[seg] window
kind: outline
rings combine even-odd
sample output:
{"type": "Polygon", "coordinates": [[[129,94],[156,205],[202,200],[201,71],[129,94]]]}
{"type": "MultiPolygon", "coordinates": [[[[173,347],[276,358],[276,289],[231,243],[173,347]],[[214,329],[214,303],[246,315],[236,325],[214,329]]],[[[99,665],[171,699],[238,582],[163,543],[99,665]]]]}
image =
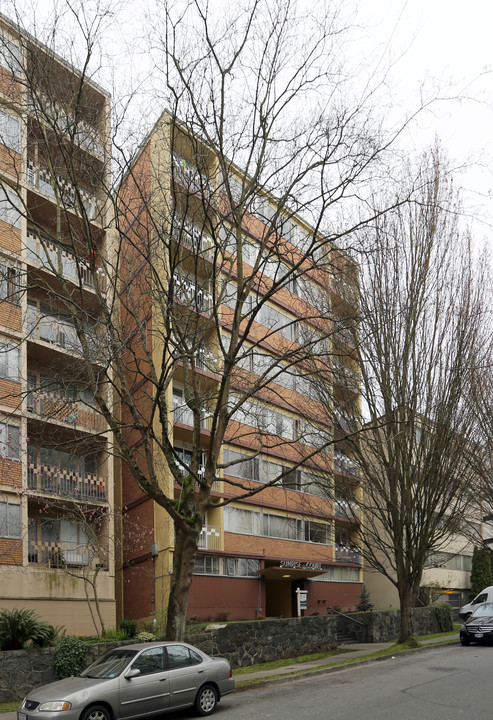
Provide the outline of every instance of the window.
{"type": "Polygon", "coordinates": [[[295,321],[280,311],[264,303],[260,308],[256,317],[256,321],[268,328],[273,332],[278,333],[287,339],[294,340],[295,334],[295,321]]]}
{"type": "Polygon", "coordinates": [[[20,152],[20,123],[19,119],[11,115],[0,110],[0,142],[7,147],[16,152],[20,152]]]}
{"type": "Polygon", "coordinates": [[[20,48],[10,39],[4,36],[0,36],[0,65],[10,71],[15,75],[19,74],[21,66],[21,55],[20,48]]]}
{"type": "Polygon", "coordinates": [[[258,577],[258,572],[260,565],[258,560],[246,558],[239,558],[227,557],[223,559],[223,574],[227,576],[248,577],[258,577]]]}
{"type": "Polygon", "coordinates": [[[166,648],[168,659],[168,669],[171,670],[181,668],[188,667],[202,663],[202,659],[198,653],[185,646],[178,645],[166,646],[166,648]]]}
{"type": "Polygon", "coordinates": [[[132,665],[132,669],[140,669],[140,676],[149,675],[158,672],[164,671],[164,651],[163,647],[152,647],[142,652],[137,658],[132,665]]]}
{"type": "Polygon", "coordinates": [[[305,541],[323,544],[330,544],[331,538],[331,529],[329,525],[312,521],[305,521],[305,541]]]}
{"type": "Polygon", "coordinates": [[[325,573],[311,579],[312,582],[359,582],[359,568],[341,567],[332,567],[325,573]]]}
{"type": "Polygon", "coordinates": [[[231,450],[224,450],[224,464],[236,461],[234,464],[224,469],[224,474],[233,477],[251,480],[259,481],[259,458],[257,457],[253,458],[241,453],[231,450]]]}
{"type": "Polygon", "coordinates": [[[194,574],[215,575],[220,575],[220,558],[215,556],[206,555],[198,554],[195,560],[194,570],[194,574]]]}
{"type": "Polygon", "coordinates": [[[20,273],[18,269],[14,267],[0,264],[0,300],[5,300],[18,305],[20,302],[20,273]]]}
{"type": "Polygon", "coordinates": [[[0,377],[19,382],[19,359],[20,353],[19,348],[5,343],[0,343],[0,377]]]}
{"type": "Polygon", "coordinates": [[[20,457],[20,427],[8,423],[0,422],[0,457],[4,459],[6,458],[18,460],[20,457]]]}
{"type": "Polygon", "coordinates": [[[18,194],[9,188],[2,186],[0,188],[0,220],[20,229],[21,223],[21,215],[20,211],[21,205],[21,200],[18,194]]]}
{"type": "Polygon", "coordinates": [[[225,507],[225,531],[233,532],[242,534],[257,535],[261,535],[261,526],[260,524],[261,516],[259,512],[230,507],[225,507]]]}
{"type": "Polygon", "coordinates": [[[52,567],[61,567],[65,566],[83,567],[88,565],[91,546],[88,534],[88,529],[82,524],[67,519],[49,518],[45,517],[39,518],[29,518],[28,532],[29,546],[29,562],[48,564],[52,567]]]}
{"type": "Polygon", "coordinates": [[[21,538],[21,508],[20,504],[11,502],[7,501],[0,502],[0,537],[16,538],[17,539],[21,538]]]}
{"type": "Polygon", "coordinates": [[[301,521],[294,518],[263,513],[263,530],[262,534],[269,537],[273,537],[285,539],[297,540],[301,539],[301,535],[300,531],[301,525],[301,521]]]}

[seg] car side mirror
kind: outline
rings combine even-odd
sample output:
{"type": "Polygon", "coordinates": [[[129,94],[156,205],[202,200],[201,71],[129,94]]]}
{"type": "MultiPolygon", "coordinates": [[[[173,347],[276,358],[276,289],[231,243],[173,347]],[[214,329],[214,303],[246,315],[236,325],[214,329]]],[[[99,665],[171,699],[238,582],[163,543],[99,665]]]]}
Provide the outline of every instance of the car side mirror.
{"type": "Polygon", "coordinates": [[[136,668],[130,668],[125,674],[125,678],[127,679],[131,679],[140,675],[141,673],[140,669],[136,668]]]}

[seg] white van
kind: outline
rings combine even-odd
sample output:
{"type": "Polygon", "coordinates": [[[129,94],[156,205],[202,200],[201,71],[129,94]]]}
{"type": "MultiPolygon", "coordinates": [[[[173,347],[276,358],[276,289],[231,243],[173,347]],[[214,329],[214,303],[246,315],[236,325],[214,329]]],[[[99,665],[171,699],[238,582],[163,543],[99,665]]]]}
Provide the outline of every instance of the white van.
{"type": "Polygon", "coordinates": [[[467,620],[474,611],[479,603],[488,602],[493,602],[493,586],[489,586],[483,590],[469,603],[460,608],[459,616],[461,620],[467,620]]]}

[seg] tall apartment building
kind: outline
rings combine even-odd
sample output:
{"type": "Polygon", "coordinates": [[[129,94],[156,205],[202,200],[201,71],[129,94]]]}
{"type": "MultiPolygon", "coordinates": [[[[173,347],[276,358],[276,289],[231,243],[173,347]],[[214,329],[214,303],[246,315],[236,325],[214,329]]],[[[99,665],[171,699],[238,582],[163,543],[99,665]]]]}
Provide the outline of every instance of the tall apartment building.
{"type": "MultiPolygon", "coordinates": [[[[353,607],[362,588],[362,564],[357,545],[359,473],[343,442],[347,427],[344,410],[348,403],[359,405],[358,376],[351,358],[352,334],[345,325],[355,319],[357,304],[357,269],[344,254],[330,247],[330,268],[324,268],[321,248],[313,261],[304,252],[314,234],[301,218],[277,207],[275,200],[261,188],[243,214],[242,267],[234,240],[229,244],[228,212],[231,201],[226,198],[218,159],[208,146],[165,112],[143,145],[124,186],[126,226],[123,254],[128,265],[123,280],[129,332],[136,343],[126,362],[137,410],[145,418],[156,418],[156,397],[153,383],[161,379],[174,457],[187,476],[197,447],[204,456],[211,443],[217,390],[224,380],[224,357],[231,344],[241,280],[256,274],[255,291],[243,300],[241,330],[244,341],[234,369],[229,400],[232,404],[250,387],[251,393],[229,421],[218,461],[223,467],[213,485],[196,558],[188,615],[203,618],[249,619],[259,617],[296,615],[297,589],[308,591],[305,614],[326,613],[329,606],[353,607]],[[199,428],[195,422],[186,392],[195,383],[204,405],[199,428]],[[310,377],[320,357],[325,357],[323,405],[310,377]],[[271,258],[259,261],[259,250],[276,222],[276,249],[271,258]],[[271,290],[279,270],[300,266],[274,295],[271,290]],[[308,337],[312,358],[300,350],[308,337]],[[151,263],[162,271],[150,274],[151,263]]],[[[139,490],[128,468],[122,467],[122,502],[130,519],[153,531],[153,543],[142,549],[128,548],[124,558],[124,613],[133,618],[150,618],[166,610],[174,545],[173,526],[166,512],[139,490]]],[[[159,481],[164,493],[179,504],[183,487],[162,457],[159,481]]],[[[231,165],[230,193],[240,195],[245,178],[231,165]]],[[[203,467],[198,469],[197,493],[203,467]]],[[[134,448],[140,442],[135,431],[134,448]]]]}
{"type": "Polygon", "coordinates": [[[108,626],[115,626],[115,575],[111,539],[113,535],[113,461],[108,452],[109,435],[95,408],[74,320],[74,307],[85,308],[84,322],[97,326],[98,304],[105,292],[104,279],[97,269],[109,246],[109,217],[102,190],[108,179],[109,95],[87,79],[83,80],[77,71],[4,17],[0,17],[0,438],[0,608],[33,608],[43,619],[77,633],[95,633],[85,591],[94,596],[84,577],[95,580],[102,616],[108,626]],[[98,544],[91,534],[97,528],[98,544]],[[92,318],[86,309],[94,307],[92,318]]]}

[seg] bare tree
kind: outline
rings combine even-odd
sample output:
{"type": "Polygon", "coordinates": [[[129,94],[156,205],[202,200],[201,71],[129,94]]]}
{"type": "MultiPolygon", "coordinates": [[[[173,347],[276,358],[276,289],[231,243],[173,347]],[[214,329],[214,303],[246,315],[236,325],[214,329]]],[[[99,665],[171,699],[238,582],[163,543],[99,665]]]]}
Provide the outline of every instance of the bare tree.
{"type": "MultiPolygon", "coordinates": [[[[168,108],[136,153],[115,143],[116,184],[110,183],[110,152],[103,142],[107,119],[89,72],[103,13],[93,20],[86,13],[78,27],[87,51],[81,73],[61,72],[59,59],[22,36],[23,61],[14,66],[15,87],[23,88],[26,146],[36,152],[35,163],[1,181],[7,205],[26,218],[32,231],[28,271],[27,327],[32,336],[56,344],[61,338],[72,357],[65,363],[66,383],[80,385],[78,400],[98,409],[115,439],[111,449],[123,462],[124,487],[134,486],[164,509],[174,528],[172,573],[170,578],[167,637],[183,638],[194,563],[206,511],[258,493],[267,485],[287,484],[302,463],[322,485],[332,466],[332,437],[322,405],[310,393],[309,375],[322,368],[329,385],[334,336],[342,329],[333,323],[332,297],[344,268],[352,266],[351,292],[355,293],[356,271],[337,244],[377,215],[367,195],[368,184],[383,162],[394,136],[385,135],[372,117],[374,87],[358,97],[347,92],[346,77],[339,61],[340,44],[347,31],[327,9],[314,15],[292,4],[255,1],[220,16],[199,2],[160,4],[154,20],[158,36],[154,51],[168,108]],[[177,450],[173,424],[192,428],[190,453],[177,450]],[[264,451],[277,459],[261,482],[255,470],[264,451]],[[346,208],[366,196],[366,211],[348,220],[346,208]],[[47,214],[39,211],[48,196],[53,210],[47,214]],[[41,306],[38,296],[49,297],[52,311],[41,306]],[[224,451],[225,442],[244,449],[224,451]],[[116,230],[112,236],[108,229],[113,216],[116,230]]],[[[109,442],[104,427],[84,442],[109,442]]]]}
{"type": "Polygon", "coordinates": [[[467,398],[470,379],[483,362],[485,335],[484,277],[476,271],[467,232],[461,230],[460,209],[449,172],[438,149],[433,150],[423,158],[410,201],[391,210],[361,232],[360,322],[347,324],[354,341],[353,366],[360,373],[362,405],[349,402],[338,424],[346,436],[338,443],[356,462],[362,486],[360,496],[347,498],[349,507],[363,509],[359,539],[366,561],[393,583],[399,594],[401,613],[400,641],[410,639],[410,609],[417,597],[425,561],[430,553],[444,548],[453,535],[466,533],[465,518],[477,511],[473,504],[477,491],[480,450],[473,409],[467,398]]]}

